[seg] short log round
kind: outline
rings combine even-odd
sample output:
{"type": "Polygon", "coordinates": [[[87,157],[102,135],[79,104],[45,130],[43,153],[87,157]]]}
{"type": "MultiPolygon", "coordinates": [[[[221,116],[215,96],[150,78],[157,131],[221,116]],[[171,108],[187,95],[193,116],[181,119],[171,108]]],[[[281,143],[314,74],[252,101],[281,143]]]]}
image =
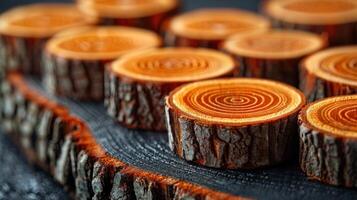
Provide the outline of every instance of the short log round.
{"type": "Polygon", "coordinates": [[[117,25],[138,27],[152,30],[157,32],[160,30],[161,26],[165,20],[175,14],[178,9],[179,4],[177,0],[138,0],[128,1],[106,0],[78,0],[77,2],[80,9],[88,15],[98,17],[100,21],[100,24],[107,25],[117,25]]]}
{"type": "Polygon", "coordinates": [[[272,19],[273,26],[283,28],[302,30],[308,31],[320,34],[325,34],[328,36],[330,45],[334,46],[337,45],[343,45],[357,43],[357,36],[356,32],[357,24],[357,1],[353,0],[287,0],[283,1],[279,0],[270,0],[265,3],[263,7],[264,12],[272,19]]]}
{"type": "Polygon", "coordinates": [[[319,99],[327,97],[353,94],[357,94],[357,46],[350,46],[346,47],[342,47],[325,50],[312,55],[303,61],[301,65],[300,87],[310,102],[319,99]]]}
{"type": "Polygon", "coordinates": [[[62,30],[77,26],[92,24],[96,23],[96,18],[83,15],[74,5],[70,4],[33,4],[12,9],[3,13],[0,17],[0,68],[3,70],[18,70],[27,73],[35,74],[39,75],[41,71],[42,53],[47,40],[56,33],[62,30]]]}
{"type": "Polygon", "coordinates": [[[284,31],[274,30],[260,33],[238,34],[233,36],[226,40],[223,45],[223,50],[233,55],[239,64],[240,70],[240,76],[260,78],[266,78],[284,82],[297,87],[299,86],[299,64],[302,58],[315,52],[321,49],[325,46],[325,42],[324,38],[317,35],[305,32],[284,30],[284,31]]]}
{"type": "Polygon", "coordinates": [[[267,30],[270,26],[269,21],[258,15],[249,12],[236,9],[202,9],[185,13],[172,18],[168,23],[166,32],[165,43],[169,46],[184,46],[199,47],[218,48],[221,42],[229,36],[236,33],[251,32],[259,32],[267,30]]]}
{"type": "Polygon", "coordinates": [[[158,35],[153,32],[137,28],[121,27],[114,27],[109,26],[105,27],[83,27],[74,29],[61,33],[52,39],[47,44],[44,81],[47,90],[53,94],[72,98],[80,100],[102,100],[104,96],[104,72],[105,64],[116,59],[126,53],[132,51],[160,46],[161,40],[158,35]]]}
{"type": "Polygon", "coordinates": [[[300,132],[300,164],[301,168],[310,179],[317,180],[334,185],[341,185],[349,187],[357,187],[357,170],[356,166],[357,160],[357,110],[357,95],[346,95],[348,96],[331,97],[311,104],[304,108],[299,116],[300,132]]]}
{"type": "Polygon", "coordinates": [[[298,138],[297,114],[305,103],[305,99],[302,93],[296,89],[283,83],[261,79],[241,78],[233,79],[218,79],[193,83],[175,89],[166,100],[166,119],[168,130],[169,146],[179,157],[192,162],[209,167],[234,169],[239,168],[256,168],[281,163],[290,157],[298,138]]]}
{"type": "Polygon", "coordinates": [[[147,50],[127,54],[109,66],[106,71],[105,81],[106,85],[105,104],[109,114],[126,127],[140,129],[161,131],[166,130],[165,123],[164,106],[165,102],[164,98],[175,88],[185,83],[201,80],[233,75],[236,67],[232,58],[225,54],[214,50],[204,49],[182,48],[161,48],[163,49],[147,50]]]}

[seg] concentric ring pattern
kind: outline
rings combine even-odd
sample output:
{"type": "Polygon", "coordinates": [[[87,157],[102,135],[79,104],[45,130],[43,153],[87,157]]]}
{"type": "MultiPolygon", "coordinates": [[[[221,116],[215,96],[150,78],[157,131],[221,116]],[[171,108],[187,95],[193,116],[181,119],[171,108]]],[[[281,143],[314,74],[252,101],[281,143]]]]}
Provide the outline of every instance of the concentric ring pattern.
{"type": "Polygon", "coordinates": [[[175,34],[189,38],[219,40],[224,39],[229,36],[235,33],[244,32],[253,32],[267,30],[270,25],[269,21],[257,15],[247,12],[235,9],[203,9],[194,11],[183,14],[173,18],[170,23],[170,30],[175,34]]]}
{"type": "Polygon", "coordinates": [[[179,110],[189,117],[208,122],[217,123],[225,123],[238,126],[243,125],[249,125],[277,120],[288,116],[297,112],[305,103],[305,98],[298,90],[284,84],[272,81],[256,79],[248,79],[243,78],[239,79],[221,79],[208,81],[204,81],[190,84],[175,90],[170,96],[169,101],[179,110]]]}
{"type": "Polygon", "coordinates": [[[60,56],[81,59],[115,59],[123,54],[133,50],[140,50],[153,47],[157,47],[162,43],[158,35],[152,32],[136,28],[122,27],[107,27],[83,27],[70,30],[65,32],[50,40],[47,46],[47,50],[51,53],[60,56]]]}
{"type": "Polygon", "coordinates": [[[314,55],[310,57],[306,60],[305,65],[306,69],[311,73],[325,80],[344,84],[353,86],[357,86],[357,46],[350,47],[346,47],[336,48],[328,50],[323,51],[314,55]]]}
{"type": "Polygon", "coordinates": [[[138,80],[162,82],[185,82],[205,79],[231,74],[235,68],[234,61],[229,56],[214,50],[204,49],[182,48],[162,48],[164,49],[146,50],[139,52],[131,53],[122,57],[122,58],[112,64],[112,69],[115,73],[138,80]]]}
{"type": "Polygon", "coordinates": [[[309,106],[306,110],[306,118],[309,124],[313,126],[313,127],[326,133],[330,133],[336,135],[353,137],[357,137],[357,95],[352,95],[350,96],[343,96],[331,98],[326,99],[313,104],[309,106]]]}
{"type": "Polygon", "coordinates": [[[238,55],[245,56],[263,58],[294,58],[303,56],[314,52],[318,50],[323,47],[325,43],[323,39],[317,35],[309,33],[297,31],[290,31],[286,30],[282,31],[275,30],[277,31],[271,31],[263,32],[252,34],[253,33],[245,34],[239,34],[228,39],[224,44],[224,48],[230,52],[238,55]]]}

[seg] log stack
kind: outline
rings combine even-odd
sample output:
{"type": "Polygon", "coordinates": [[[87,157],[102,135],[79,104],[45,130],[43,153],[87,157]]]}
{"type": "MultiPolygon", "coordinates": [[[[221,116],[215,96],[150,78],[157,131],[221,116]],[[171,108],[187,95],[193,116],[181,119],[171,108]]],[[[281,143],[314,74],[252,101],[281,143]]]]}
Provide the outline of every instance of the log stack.
{"type": "Polygon", "coordinates": [[[269,21],[258,15],[237,9],[201,9],[182,14],[172,18],[168,23],[166,34],[165,43],[169,46],[182,46],[199,47],[218,48],[221,42],[234,33],[253,32],[257,32],[266,31],[270,26],[269,21]]]}
{"type": "Polygon", "coordinates": [[[210,167],[235,169],[240,168],[254,168],[276,164],[288,159],[294,147],[294,140],[297,140],[297,114],[305,103],[305,98],[301,92],[290,86],[281,83],[259,79],[236,78],[238,79],[218,79],[193,83],[175,89],[166,100],[166,113],[168,130],[169,146],[179,157],[198,164],[210,167]]]}
{"type": "Polygon", "coordinates": [[[357,44],[357,38],[356,30],[357,26],[357,1],[353,0],[283,0],[270,0],[265,3],[262,10],[272,19],[273,27],[301,30],[313,32],[319,34],[323,34],[327,36],[331,46],[340,45],[357,44]]]}
{"type": "Polygon", "coordinates": [[[55,37],[48,42],[46,50],[44,80],[46,88],[50,93],[62,96],[74,98],[80,100],[102,100],[104,96],[104,72],[105,64],[116,59],[122,55],[131,51],[161,46],[161,40],[158,35],[153,32],[135,28],[123,27],[109,27],[83,27],[72,30],[66,31],[55,37]]]}
{"type": "Polygon", "coordinates": [[[62,30],[77,26],[92,24],[96,23],[96,18],[84,15],[74,5],[68,4],[34,4],[12,9],[3,13],[0,17],[0,68],[6,70],[18,70],[25,73],[29,73],[39,75],[41,71],[41,67],[42,61],[41,57],[46,41],[56,33],[62,30]]]}
{"type": "Polygon", "coordinates": [[[166,95],[176,87],[186,83],[225,76],[232,76],[236,68],[233,60],[227,55],[214,50],[204,49],[182,48],[162,48],[164,49],[147,50],[131,53],[126,55],[114,62],[108,67],[105,79],[106,87],[105,104],[109,114],[126,127],[140,129],[161,131],[166,130],[164,118],[164,99],[166,95]]]}
{"type": "Polygon", "coordinates": [[[99,23],[103,25],[111,25],[130,26],[148,29],[158,32],[160,31],[161,27],[165,20],[175,14],[178,9],[179,4],[177,0],[132,0],[128,1],[106,0],[77,0],[78,7],[85,13],[90,16],[94,16],[99,18],[99,23]]]}
{"type": "Polygon", "coordinates": [[[304,92],[309,101],[312,101],[332,96],[346,95],[353,94],[357,94],[357,46],[349,46],[345,47],[333,48],[319,52],[305,59],[301,66],[300,84],[300,89],[304,92]]]}
{"type": "Polygon", "coordinates": [[[259,78],[267,78],[287,83],[297,87],[299,86],[299,63],[304,57],[313,53],[321,49],[325,46],[325,42],[324,38],[314,34],[299,31],[277,30],[273,30],[265,32],[259,33],[238,34],[231,37],[224,42],[223,46],[223,50],[234,56],[240,68],[240,76],[259,78]]]}
{"type": "Polygon", "coordinates": [[[301,168],[310,179],[318,180],[333,185],[341,185],[349,187],[357,187],[357,171],[356,167],[357,159],[357,125],[357,95],[341,96],[328,98],[313,103],[303,109],[299,117],[300,131],[300,164],[301,168]]]}

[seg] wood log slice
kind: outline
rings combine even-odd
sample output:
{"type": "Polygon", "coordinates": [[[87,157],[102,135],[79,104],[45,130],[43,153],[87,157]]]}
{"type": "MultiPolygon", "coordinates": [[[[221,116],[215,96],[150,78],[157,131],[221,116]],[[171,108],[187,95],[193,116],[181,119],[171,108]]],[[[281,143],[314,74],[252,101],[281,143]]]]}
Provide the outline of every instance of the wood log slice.
{"type": "Polygon", "coordinates": [[[305,172],[309,179],[317,180],[334,185],[341,185],[349,187],[357,187],[357,169],[356,167],[357,159],[356,155],[357,151],[357,142],[356,138],[357,132],[357,95],[346,95],[348,96],[331,97],[313,103],[305,107],[299,116],[300,134],[300,163],[301,169],[305,172]]]}
{"type": "Polygon", "coordinates": [[[165,130],[164,97],[175,88],[183,84],[200,80],[209,79],[225,76],[233,76],[236,67],[233,59],[229,56],[223,53],[213,50],[205,49],[181,48],[161,48],[163,49],[147,50],[131,53],[124,56],[114,62],[107,68],[105,80],[106,86],[105,103],[108,113],[118,121],[127,127],[132,128],[150,130],[165,130]]]}
{"type": "Polygon", "coordinates": [[[13,129],[7,130],[10,136],[18,143],[28,159],[42,167],[52,175],[54,179],[71,192],[75,194],[76,199],[96,199],[100,200],[113,199],[189,199],[215,199],[238,200],[248,199],[241,196],[221,192],[169,176],[163,175],[125,163],[117,157],[113,157],[103,148],[101,143],[89,127],[89,122],[75,116],[68,108],[58,104],[55,100],[44,95],[42,88],[40,93],[34,88],[18,73],[10,73],[0,83],[0,102],[8,101],[12,103],[0,104],[0,114],[2,127],[6,121],[14,124],[13,129]],[[23,115],[19,112],[24,112],[24,116],[32,116],[32,118],[27,118],[20,122],[17,117],[23,115]],[[39,145],[45,137],[44,148],[40,148],[41,152],[37,151],[39,145]],[[29,146],[20,141],[31,137],[29,146]],[[29,134],[23,135],[20,129],[23,125],[29,134]],[[32,121],[37,121],[33,127],[24,124],[32,121]],[[47,113],[51,114],[53,120],[48,120],[47,113]],[[33,107],[39,108],[33,113],[33,107]],[[47,125],[48,129],[40,128],[47,125]]]}
{"type": "Polygon", "coordinates": [[[293,147],[294,141],[297,137],[297,114],[305,103],[305,98],[301,92],[290,86],[277,82],[259,79],[235,78],[237,79],[219,79],[192,83],[175,89],[166,100],[166,113],[168,130],[169,146],[178,156],[184,159],[204,166],[220,168],[255,168],[280,163],[290,157],[293,147]]]}
{"type": "Polygon", "coordinates": [[[325,46],[325,39],[315,34],[297,31],[282,31],[274,30],[260,33],[238,34],[233,36],[226,40],[222,46],[225,52],[227,52],[234,56],[240,68],[240,76],[271,79],[287,83],[297,87],[299,86],[299,64],[302,58],[319,50],[325,46]]]}
{"type": "Polygon", "coordinates": [[[342,47],[325,50],[312,55],[302,62],[300,73],[300,88],[305,94],[309,101],[313,101],[319,99],[332,96],[346,95],[353,94],[357,94],[357,46],[350,46],[346,47],[342,47]]]}
{"type": "Polygon", "coordinates": [[[108,27],[83,27],[74,29],[67,31],[48,41],[47,48],[44,81],[48,91],[56,95],[69,97],[81,100],[102,100],[104,95],[104,70],[105,64],[116,59],[122,55],[131,51],[156,47],[161,45],[161,40],[158,35],[153,32],[137,28],[106,26],[108,27]]]}
{"type": "Polygon", "coordinates": [[[128,1],[106,0],[78,0],[77,3],[79,7],[82,11],[88,15],[98,17],[101,25],[112,25],[131,26],[149,29],[154,31],[159,32],[164,21],[168,18],[175,14],[178,9],[179,4],[177,0],[134,0],[128,1]]]}
{"type": "Polygon", "coordinates": [[[221,42],[229,36],[235,33],[252,32],[258,32],[267,30],[270,26],[269,21],[258,15],[249,12],[236,9],[201,9],[182,14],[172,18],[168,23],[165,38],[165,43],[169,46],[183,46],[200,47],[217,48],[221,42]]]}
{"type": "Polygon", "coordinates": [[[327,35],[329,40],[330,45],[334,46],[338,45],[355,44],[357,43],[357,36],[356,32],[357,24],[357,1],[353,0],[287,0],[283,1],[279,0],[270,0],[265,3],[263,7],[264,12],[272,19],[272,23],[274,27],[302,30],[327,35]]]}
{"type": "Polygon", "coordinates": [[[12,9],[3,13],[0,17],[0,68],[3,70],[18,70],[27,73],[35,74],[39,75],[41,71],[42,58],[42,53],[47,40],[56,33],[62,30],[77,26],[93,24],[97,22],[96,18],[83,15],[73,4],[58,4],[33,4],[12,9]]]}

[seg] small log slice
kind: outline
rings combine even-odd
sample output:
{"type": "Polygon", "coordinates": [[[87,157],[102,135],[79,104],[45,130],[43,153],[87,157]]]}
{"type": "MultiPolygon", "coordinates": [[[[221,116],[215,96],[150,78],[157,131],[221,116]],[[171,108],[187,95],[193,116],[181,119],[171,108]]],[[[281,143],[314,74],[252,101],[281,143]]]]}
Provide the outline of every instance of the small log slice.
{"type": "Polygon", "coordinates": [[[161,40],[158,35],[153,32],[137,28],[121,27],[109,27],[83,27],[70,30],[64,32],[50,40],[47,45],[47,49],[45,71],[45,85],[48,91],[56,95],[69,97],[81,100],[102,100],[104,95],[104,68],[105,64],[116,59],[122,55],[131,51],[149,48],[156,47],[161,45],[161,40]]]}
{"type": "Polygon", "coordinates": [[[248,77],[265,78],[281,81],[297,87],[299,86],[299,64],[302,58],[319,50],[325,46],[325,39],[317,35],[305,32],[295,31],[282,31],[274,30],[260,33],[238,34],[233,36],[224,42],[223,47],[224,50],[234,56],[239,64],[240,70],[240,76],[248,77]]]}
{"type": "Polygon", "coordinates": [[[225,76],[233,75],[236,67],[232,58],[225,54],[214,50],[204,49],[182,48],[161,48],[163,49],[147,50],[127,54],[111,64],[107,69],[105,79],[106,86],[105,103],[109,114],[122,124],[130,128],[134,128],[150,130],[166,130],[165,124],[164,109],[165,102],[164,97],[175,88],[185,83],[225,76]]]}
{"type": "Polygon", "coordinates": [[[35,74],[39,75],[41,71],[41,66],[42,60],[41,58],[45,43],[49,38],[59,31],[72,27],[97,23],[96,22],[96,18],[83,15],[73,4],[34,4],[12,9],[3,13],[0,17],[0,68],[8,70],[18,70],[27,73],[35,74]]]}
{"type": "Polygon", "coordinates": [[[305,94],[309,101],[313,101],[319,99],[332,96],[346,95],[353,94],[357,94],[357,46],[350,46],[346,47],[334,48],[319,52],[307,58],[301,65],[301,78],[300,88],[305,94]]]}
{"type": "Polygon", "coordinates": [[[298,138],[297,115],[305,103],[305,98],[301,92],[294,88],[282,83],[260,79],[236,78],[234,79],[218,79],[193,83],[175,89],[166,100],[166,119],[168,130],[169,146],[179,157],[192,162],[209,167],[234,169],[239,168],[255,168],[280,163],[291,156],[294,140],[298,138]]]}
{"type": "Polygon", "coordinates": [[[107,25],[114,25],[131,26],[143,28],[152,30],[158,32],[165,19],[175,14],[178,9],[179,4],[177,0],[134,0],[128,1],[106,0],[78,0],[77,3],[79,7],[82,11],[88,15],[98,17],[100,21],[100,24],[107,25]]]}
{"type": "Polygon", "coordinates": [[[270,0],[264,4],[263,9],[266,14],[272,18],[272,22],[274,27],[303,30],[321,34],[325,34],[328,36],[330,45],[334,46],[337,45],[343,45],[357,43],[357,36],[356,32],[357,24],[357,1],[353,0],[283,0],[285,1],[277,0],[270,0]]]}
{"type": "Polygon", "coordinates": [[[174,17],[168,22],[165,40],[165,43],[169,46],[181,46],[202,47],[217,48],[221,42],[229,36],[235,33],[266,31],[270,26],[269,21],[258,15],[249,12],[236,9],[201,9],[199,10],[193,11],[174,17]]]}
{"type": "Polygon", "coordinates": [[[333,185],[341,185],[349,187],[357,187],[357,167],[356,169],[357,158],[357,95],[348,95],[346,96],[332,97],[312,103],[304,108],[299,116],[300,132],[300,164],[301,168],[310,179],[318,180],[333,185]]]}

